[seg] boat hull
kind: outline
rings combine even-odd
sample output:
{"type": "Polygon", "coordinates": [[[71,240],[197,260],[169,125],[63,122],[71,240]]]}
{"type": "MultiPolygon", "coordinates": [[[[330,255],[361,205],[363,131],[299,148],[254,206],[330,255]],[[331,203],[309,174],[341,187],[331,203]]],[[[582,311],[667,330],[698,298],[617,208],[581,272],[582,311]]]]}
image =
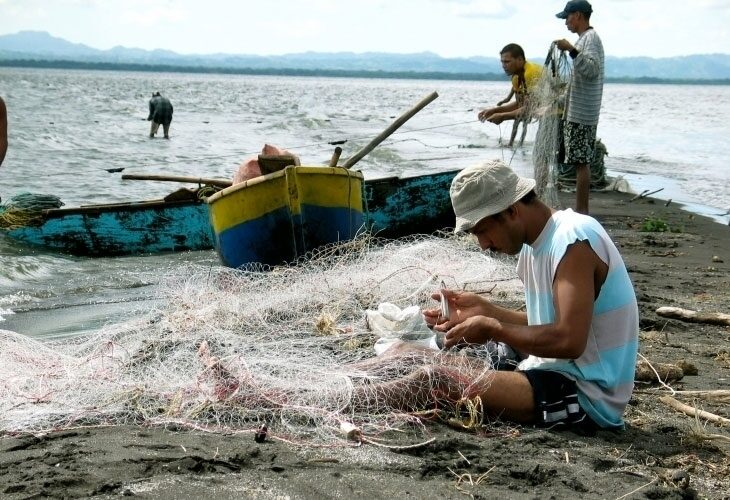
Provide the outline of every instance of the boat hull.
{"type": "Polygon", "coordinates": [[[367,208],[367,221],[369,229],[377,235],[386,238],[394,238],[416,234],[429,234],[455,226],[455,217],[449,195],[450,185],[458,170],[409,177],[392,177],[368,180],[365,184],[365,196],[367,208]]]}
{"type": "Polygon", "coordinates": [[[8,236],[23,243],[81,256],[114,256],[134,254],[145,254],[210,249],[213,245],[213,233],[208,220],[208,211],[205,203],[192,201],[172,202],[153,201],[117,204],[98,205],[67,209],[45,210],[43,223],[39,226],[18,228],[7,231],[8,236]]]}
{"type": "Polygon", "coordinates": [[[230,267],[239,267],[253,263],[276,265],[295,261],[309,252],[323,245],[350,240],[364,225],[364,215],[362,195],[363,174],[341,168],[292,166],[285,169],[229,187],[208,198],[210,222],[213,229],[215,246],[223,264],[230,267]]]}

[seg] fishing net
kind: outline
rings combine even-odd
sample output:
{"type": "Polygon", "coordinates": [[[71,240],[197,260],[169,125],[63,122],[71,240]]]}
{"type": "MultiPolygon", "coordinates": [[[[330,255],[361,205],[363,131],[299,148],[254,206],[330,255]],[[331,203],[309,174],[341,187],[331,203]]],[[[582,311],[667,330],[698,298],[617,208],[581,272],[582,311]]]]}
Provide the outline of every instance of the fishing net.
{"type": "MultiPolygon", "coordinates": [[[[544,70],[534,92],[533,114],[541,117],[533,149],[534,177],[535,175],[537,194],[552,207],[558,208],[557,190],[575,188],[576,182],[576,173],[575,166],[562,163],[564,154],[562,119],[568,85],[571,78],[572,69],[565,52],[558,50],[554,42],[550,47],[545,63],[544,70]]],[[[604,158],[608,153],[604,144],[598,138],[595,143],[594,153],[590,166],[590,189],[601,189],[608,186],[604,158]]]]}
{"type": "Polygon", "coordinates": [[[49,195],[29,193],[22,193],[15,196],[5,205],[0,205],[0,229],[11,230],[19,228],[40,225],[43,221],[43,210],[54,208],[59,208],[64,205],[59,198],[53,195],[49,195]]]}
{"type": "Polygon", "coordinates": [[[559,50],[554,42],[550,47],[541,77],[533,93],[534,109],[533,114],[539,116],[539,124],[533,148],[534,175],[536,182],[536,191],[539,197],[553,207],[558,207],[557,190],[557,173],[562,142],[562,116],[565,103],[565,94],[571,74],[571,67],[565,52],[559,50]]]}
{"type": "Polygon", "coordinates": [[[514,259],[495,258],[479,251],[470,237],[422,237],[386,242],[363,236],[343,245],[324,247],[295,266],[270,269],[254,266],[244,269],[184,267],[163,279],[163,305],[140,314],[135,320],[103,328],[93,335],[45,343],[10,332],[0,330],[0,432],[40,432],[77,426],[134,424],[176,426],[217,432],[254,433],[265,423],[271,436],[293,442],[330,444],[346,442],[342,435],[376,438],[393,429],[421,434],[425,429],[424,418],[453,418],[460,422],[480,420],[480,400],[466,397],[475,383],[489,384],[491,358],[436,350],[374,355],[375,337],[365,322],[365,312],[384,302],[405,306],[438,306],[431,297],[443,279],[449,288],[491,293],[492,300],[521,304],[522,288],[514,273],[514,259]]]}
{"type": "MultiPolygon", "coordinates": [[[[593,157],[589,166],[590,176],[590,189],[603,189],[608,186],[608,182],[605,165],[604,157],[608,155],[607,148],[600,139],[596,139],[593,157]]],[[[576,170],[574,165],[559,164],[557,172],[557,184],[559,188],[574,188],[576,184],[576,170]]]]}

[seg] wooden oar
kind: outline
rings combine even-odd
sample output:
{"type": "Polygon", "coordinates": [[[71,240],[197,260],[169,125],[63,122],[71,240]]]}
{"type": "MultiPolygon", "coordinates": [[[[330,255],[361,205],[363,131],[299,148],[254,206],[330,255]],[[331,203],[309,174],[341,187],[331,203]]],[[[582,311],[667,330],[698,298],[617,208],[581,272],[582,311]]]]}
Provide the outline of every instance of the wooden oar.
{"type": "Polygon", "coordinates": [[[121,176],[123,180],[148,180],[173,182],[188,183],[205,184],[225,188],[232,185],[231,181],[224,179],[218,179],[204,178],[158,174],[125,174],[121,176]]]}
{"type": "Polygon", "coordinates": [[[388,137],[413,116],[427,105],[438,97],[437,92],[433,92],[422,100],[410,110],[402,115],[397,119],[385,130],[364,147],[347,160],[342,166],[349,169],[356,163],[375,148],[379,144],[388,137]]]}

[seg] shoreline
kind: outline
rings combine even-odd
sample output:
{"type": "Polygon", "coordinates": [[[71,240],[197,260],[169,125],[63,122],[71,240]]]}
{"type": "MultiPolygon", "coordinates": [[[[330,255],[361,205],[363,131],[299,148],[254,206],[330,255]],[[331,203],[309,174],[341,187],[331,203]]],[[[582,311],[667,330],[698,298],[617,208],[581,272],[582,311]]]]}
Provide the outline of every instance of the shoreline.
{"type": "Polygon", "coordinates": [[[675,181],[671,179],[664,177],[652,175],[642,175],[631,173],[623,173],[615,170],[607,169],[607,176],[610,182],[620,178],[625,179],[629,186],[629,193],[637,195],[646,190],[655,192],[648,197],[650,198],[677,205],[686,211],[701,216],[709,218],[722,225],[730,225],[730,213],[720,214],[722,208],[706,205],[697,201],[681,200],[687,194],[678,189],[674,188],[675,181]],[[658,192],[654,191],[660,188],[663,188],[658,192]],[[669,184],[668,190],[666,184],[669,184]]]}
{"type": "MultiPolygon", "coordinates": [[[[65,429],[38,437],[29,434],[0,436],[0,493],[6,498],[52,497],[113,497],[172,498],[215,497],[304,498],[428,498],[500,497],[617,498],[628,494],[632,498],[725,498],[730,488],[730,444],[711,435],[730,437],[729,431],[709,422],[697,427],[695,419],[669,408],[659,399],[672,393],[659,383],[639,382],[627,410],[624,432],[599,431],[592,437],[571,432],[496,424],[477,432],[455,430],[443,424],[426,423],[428,434],[436,440],[424,446],[398,452],[372,445],[346,442],[326,448],[286,442],[286,436],[272,435],[262,443],[255,442],[251,433],[221,434],[175,428],[133,426],[65,429]]],[[[640,353],[655,365],[686,363],[682,380],[665,382],[675,390],[730,391],[730,327],[666,319],[655,312],[662,305],[708,312],[729,312],[730,229],[706,218],[650,197],[629,201],[635,195],[615,191],[591,192],[591,209],[616,243],[626,263],[638,297],[641,323],[640,353]],[[671,231],[642,232],[643,222],[659,213],[671,231]]],[[[730,419],[729,402],[677,393],[672,396],[685,403],[730,419]]],[[[573,193],[560,193],[561,203],[572,207],[573,193]]]]}

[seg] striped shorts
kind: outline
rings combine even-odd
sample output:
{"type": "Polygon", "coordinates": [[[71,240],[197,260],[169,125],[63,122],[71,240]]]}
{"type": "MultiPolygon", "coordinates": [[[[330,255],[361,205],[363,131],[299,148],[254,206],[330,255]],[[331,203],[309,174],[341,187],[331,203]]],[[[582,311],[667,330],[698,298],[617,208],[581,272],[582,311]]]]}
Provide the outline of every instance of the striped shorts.
{"type": "Polygon", "coordinates": [[[552,427],[558,425],[565,425],[569,427],[596,428],[595,424],[579,405],[577,395],[576,383],[572,380],[559,372],[546,370],[532,369],[523,372],[527,377],[533,389],[536,415],[535,420],[537,425],[541,427],[552,427]]]}

